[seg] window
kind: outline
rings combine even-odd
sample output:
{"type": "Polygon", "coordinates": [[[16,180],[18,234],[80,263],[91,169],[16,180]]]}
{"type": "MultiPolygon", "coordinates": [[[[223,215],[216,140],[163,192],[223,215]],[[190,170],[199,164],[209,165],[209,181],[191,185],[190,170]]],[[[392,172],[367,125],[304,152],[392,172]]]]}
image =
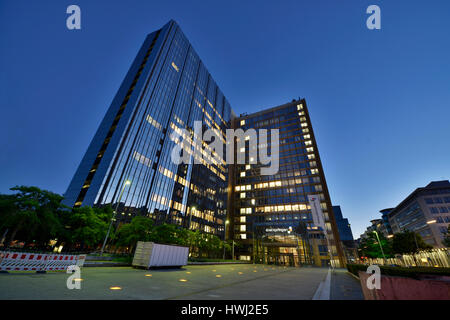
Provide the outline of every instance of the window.
{"type": "Polygon", "coordinates": [[[440,207],[439,209],[440,213],[448,213],[448,211],[447,207],[440,207]]]}
{"type": "Polygon", "coordinates": [[[250,165],[246,165],[245,168],[247,170],[248,170],[252,167],[250,165]]]}
{"type": "Polygon", "coordinates": [[[433,204],[434,203],[432,198],[425,198],[426,205],[427,204],[433,204]]]}
{"type": "Polygon", "coordinates": [[[241,120],[240,123],[241,126],[245,125],[245,120],[241,120]]]}
{"type": "Polygon", "coordinates": [[[245,171],[244,171],[240,173],[240,177],[245,177],[246,175],[245,171]]]}
{"type": "Polygon", "coordinates": [[[442,198],[438,197],[434,198],[434,203],[443,203],[442,198]]]}
{"type": "Polygon", "coordinates": [[[246,197],[246,193],[245,192],[241,192],[240,194],[240,198],[245,198],[246,197]]]}
{"type": "Polygon", "coordinates": [[[430,210],[430,212],[434,214],[439,213],[438,208],[436,207],[431,207],[430,210]]]}

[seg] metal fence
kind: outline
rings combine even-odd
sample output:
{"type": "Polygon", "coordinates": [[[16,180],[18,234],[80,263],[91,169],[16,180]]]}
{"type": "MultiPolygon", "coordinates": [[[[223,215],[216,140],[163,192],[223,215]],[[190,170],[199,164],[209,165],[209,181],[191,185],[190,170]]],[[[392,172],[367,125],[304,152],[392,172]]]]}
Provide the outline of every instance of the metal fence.
{"type": "Polygon", "coordinates": [[[398,255],[394,258],[390,258],[384,259],[380,258],[372,259],[373,258],[364,259],[362,262],[366,264],[393,265],[401,266],[406,267],[416,266],[425,267],[450,267],[450,248],[442,248],[440,249],[434,249],[422,251],[414,254],[410,254],[398,255]]]}

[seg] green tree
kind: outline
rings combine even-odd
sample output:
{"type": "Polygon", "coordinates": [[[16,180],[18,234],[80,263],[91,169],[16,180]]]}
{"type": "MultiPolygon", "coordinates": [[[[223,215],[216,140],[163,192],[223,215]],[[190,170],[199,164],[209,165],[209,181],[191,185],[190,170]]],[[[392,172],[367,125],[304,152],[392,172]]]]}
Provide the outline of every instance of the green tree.
{"type": "Polygon", "coordinates": [[[9,243],[14,240],[31,241],[35,241],[40,245],[47,245],[49,240],[58,236],[62,230],[62,224],[60,223],[59,216],[64,207],[61,203],[63,197],[55,193],[32,186],[17,186],[9,189],[17,193],[10,195],[1,195],[0,199],[1,227],[4,231],[8,230],[9,236],[9,243]]]}
{"type": "Polygon", "coordinates": [[[164,223],[155,227],[151,237],[151,241],[162,244],[184,244],[188,237],[187,234],[180,230],[176,225],[172,224],[168,224],[164,223]]]}
{"type": "Polygon", "coordinates": [[[132,252],[138,241],[153,241],[152,236],[154,231],[153,222],[154,221],[149,218],[141,216],[137,216],[132,219],[130,223],[122,225],[118,231],[115,237],[116,241],[116,245],[120,246],[124,246],[129,248],[129,252],[132,252]]]}
{"type": "Polygon", "coordinates": [[[62,235],[61,241],[65,241],[70,246],[79,245],[81,250],[101,244],[106,235],[113,212],[111,207],[109,206],[101,208],[94,208],[87,206],[73,208],[72,211],[67,211],[62,214],[62,221],[64,221],[65,231],[62,235]]]}
{"type": "MultiPolygon", "coordinates": [[[[383,254],[380,247],[376,234],[374,232],[368,233],[367,238],[362,238],[360,244],[359,249],[360,255],[371,258],[383,258],[383,254]]],[[[392,247],[392,243],[386,239],[382,233],[378,233],[378,235],[385,257],[389,258],[393,256],[392,247]]]]}
{"type": "Polygon", "coordinates": [[[412,231],[406,230],[402,232],[394,234],[393,243],[393,252],[397,254],[406,254],[415,252],[426,249],[431,249],[432,247],[423,241],[422,237],[418,234],[412,231]]]}

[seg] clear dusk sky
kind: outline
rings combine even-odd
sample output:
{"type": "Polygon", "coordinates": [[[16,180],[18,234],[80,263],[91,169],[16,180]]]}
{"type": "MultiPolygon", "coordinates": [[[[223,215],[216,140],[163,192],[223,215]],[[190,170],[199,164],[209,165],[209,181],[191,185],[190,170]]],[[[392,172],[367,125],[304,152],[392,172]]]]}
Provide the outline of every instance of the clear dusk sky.
{"type": "Polygon", "coordinates": [[[431,181],[450,179],[450,1],[313,0],[273,1],[205,1],[132,1],[71,0],[45,1],[1,0],[0,8],[0,192],[6,193],[13,185],[34,185],[59,193],[64,193],[96,130],[146,35],[173,19],[177,21],[237,113],[256,111],[288,102],[302,96],[307,100],[333,204],[341,205],[345,217],[349,218],[356,239],[363,232],[371,219],[380,217],[378,210],[396,205],[417,187],[424,186],[431,181]],[[67,30],[66,25],[66,9],[71,3],[81,7],[81,30],[67,30]],[[366,8],[373,3],[381,7],[381,30],[368,30],[366,26],[366,8]]]}

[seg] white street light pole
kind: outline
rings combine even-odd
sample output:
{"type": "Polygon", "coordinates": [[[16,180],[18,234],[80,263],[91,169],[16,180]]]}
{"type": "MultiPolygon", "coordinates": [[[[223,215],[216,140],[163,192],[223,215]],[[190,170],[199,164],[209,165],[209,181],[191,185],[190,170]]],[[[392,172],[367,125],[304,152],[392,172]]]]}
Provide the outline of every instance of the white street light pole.
{"type": "Polygon", "coordinates": [[[106,245],[106,243],[110,233],[114,219],[117,213],[118,207],[119,205],[123,194],[126,186],[131,184],[131,181],[127,180],[126,180],[124,184],[117,202],[115,209],[113,213],[113,217],[111,219],[109,227],[103,243],[101,250],[100,256],[102,256],[106,245]]]}

